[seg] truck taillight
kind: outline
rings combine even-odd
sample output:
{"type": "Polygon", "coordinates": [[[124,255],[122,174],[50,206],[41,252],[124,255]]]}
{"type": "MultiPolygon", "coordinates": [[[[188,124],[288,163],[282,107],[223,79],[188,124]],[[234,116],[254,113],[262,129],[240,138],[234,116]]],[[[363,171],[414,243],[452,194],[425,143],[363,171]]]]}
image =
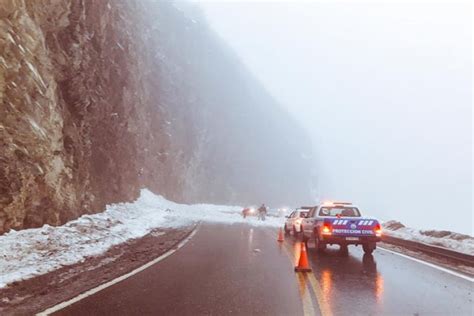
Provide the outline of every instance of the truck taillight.
{"type": "Polygon", "coordinates": [[[378,237],[381,237],[382,235],[382,229],[380,224],[378,223],[377,223],[374,228],[375,235],[378,237]]]}
{"type": "Polygon", "coordinates": [[[332,227],[330,223],[327,222],[323,224],[322,231],[321,231],[323,235],[331,235],[332,233],[332,227]]]}

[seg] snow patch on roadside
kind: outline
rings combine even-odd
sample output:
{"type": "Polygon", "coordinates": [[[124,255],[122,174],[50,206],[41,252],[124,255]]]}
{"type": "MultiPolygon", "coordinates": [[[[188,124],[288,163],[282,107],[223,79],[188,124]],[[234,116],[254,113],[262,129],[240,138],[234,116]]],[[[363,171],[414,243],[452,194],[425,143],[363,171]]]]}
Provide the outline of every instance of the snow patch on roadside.
{"type": "Polygon", "coordinates": [[[257,226],[271,226],[278,227],[283,224],[283,218],[269,218],[264,222],[258,221],[254,218],[243,219],[240,212],[243,208],[236,206],[224,206],[203,204],[193,205],[177,204],[144,189],[137,201],[130,203],[121,203],[108,206],[104,212],[91,215],[84,215],[61,226],[53,227],[46,225],[40,228],[17,231],[13,230],[0,237],[0,288],[4,287],[13,282],[50,272],[64,266],[84,261],[87,257],[99,255],[115,245],[120,244],[130,239],[142,237],[155,228],[178,227],[192,224],[198,221],[221,223],[247,223],[257,226]]]}
{"type": "Polygon", "coordinates": [[[393,220],[383,223],[384,232],[386,235],[408,240],[415,241],[446,248],[463,253],[474,255],[474,238],[470,236],[447,231],[426,230],[422,230],[406,227],[399,222],[393,220]]]}

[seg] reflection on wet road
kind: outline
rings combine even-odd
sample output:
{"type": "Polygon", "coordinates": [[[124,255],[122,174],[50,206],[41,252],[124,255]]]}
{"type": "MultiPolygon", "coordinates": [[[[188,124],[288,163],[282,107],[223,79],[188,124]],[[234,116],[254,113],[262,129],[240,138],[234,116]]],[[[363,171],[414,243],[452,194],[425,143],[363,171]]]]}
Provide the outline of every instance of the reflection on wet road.
{"type": "MultiPolygon", "coordinates": [[[[318,281],[324,301],[327,307],[320,309],[323,314],[327,308],[332,315],[473,315],[473,304],[472,299],[473,283],[396,255],[379,250],[375,251],[373,255],[365,255],[360,247],[350,247],[349,255],[345,256],[335,247],[329,247],[323,254],[310,249],[309,257],[313,271],[312,276],[318,281]]],[[[293,259],[299,255],[300,244],[292,237],[288,237],[285,245],[293,255],[293,259]]],[[[318,300],[317,294],[314,299],[318,300]]]]}
{"type": "Polygon", "coordinates": [[[126,280],[109,287],[58,312],[61,315],[189,315],[348,315],[472,315],[472,282],[454,276],[391,253],[378,250],[373,255],[365,255],[360,247],[350,247],[349,255],[344,256],[336,247],[329,247],[325,253],[319,253],[310,249],[308,253],[312,273],[295,273],[293,269],[301,252],[301,243],[289,235],[283,243],[276,242],[277,234],[275,229],[237,225],[202,225],[192,240],[173,255],[126,280]]]}

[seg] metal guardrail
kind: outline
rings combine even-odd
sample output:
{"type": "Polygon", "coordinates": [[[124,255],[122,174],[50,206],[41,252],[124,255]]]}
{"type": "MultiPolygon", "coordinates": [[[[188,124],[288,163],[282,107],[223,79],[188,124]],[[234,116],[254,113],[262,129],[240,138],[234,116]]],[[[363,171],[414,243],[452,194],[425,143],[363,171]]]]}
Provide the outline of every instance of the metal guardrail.
{"type": "Polygon", "coordinates": [[[407,240],[387,235],[383,235],[382,240],[384,242],[399,246],[401,246],[411,250],[416,250],[437,257],[442,257],[470,267],[474,267],[474,255],[463,253],[458,252],[453,250],[442,247],[431,245],[416,241],[407,240]]]}

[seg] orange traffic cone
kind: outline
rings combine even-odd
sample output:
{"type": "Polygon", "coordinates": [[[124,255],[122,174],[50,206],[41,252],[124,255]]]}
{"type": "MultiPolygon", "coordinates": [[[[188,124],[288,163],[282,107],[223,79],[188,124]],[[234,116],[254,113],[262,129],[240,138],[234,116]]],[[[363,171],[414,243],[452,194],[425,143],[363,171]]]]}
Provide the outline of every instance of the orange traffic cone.
{"type": "Polygon", "coordinates": [[[277,241],[279,242],[283,242],[284,240],[283,231],[282,233],[282,228],[279,229],[278,237],[277,241]]]}
{"type": "Polygon", "coordinates": [[[312,270],[310,266],[309,265],[306,249],[306,246],[304,242],[301,242],[301,248],[299,260],[298,264],[295,268],[295,272],[311,272],[312,270]]]}

